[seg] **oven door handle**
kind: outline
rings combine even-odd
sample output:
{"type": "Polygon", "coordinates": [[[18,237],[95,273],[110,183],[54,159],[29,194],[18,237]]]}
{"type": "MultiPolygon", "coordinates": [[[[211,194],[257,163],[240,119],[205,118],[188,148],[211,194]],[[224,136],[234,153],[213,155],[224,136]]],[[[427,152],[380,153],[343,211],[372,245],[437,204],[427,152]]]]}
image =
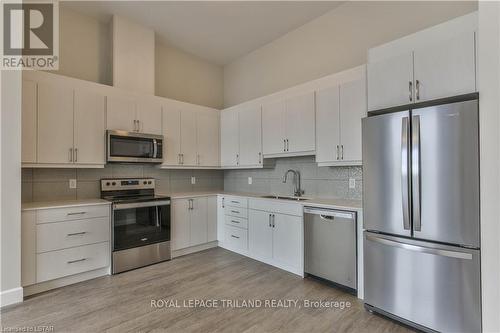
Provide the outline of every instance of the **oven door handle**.
{"type": "Polygon", "coordinates": [[[171,201],[169,200],[160,200],[156,201],[141,202],[131,203],[117,203],[113,204],[113,209],[115,210],[119,210],[135,208],[152,207],[168,205],[170,205],[171,201]]]}

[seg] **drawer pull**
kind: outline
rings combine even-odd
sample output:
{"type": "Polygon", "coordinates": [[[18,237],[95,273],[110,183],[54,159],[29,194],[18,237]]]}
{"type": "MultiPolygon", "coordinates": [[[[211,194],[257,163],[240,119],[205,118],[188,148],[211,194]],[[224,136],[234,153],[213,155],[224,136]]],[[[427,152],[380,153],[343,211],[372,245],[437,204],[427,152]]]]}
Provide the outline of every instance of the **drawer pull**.
{"type": "Polygon", "coordinates": [[[147,241],[149,239],[147,238],[141,238],[141,241],[147,241]]]}
{"type": "Polygon", "coordinates": [[[85,212],[70,212],[72,213],[67,213],[68,216],[77,215],[82,215],[87,213],[85,212]]]}
{"type": "Polygon", "coordinates": [[[236,223],[239,224],[240,222],[239,221],[231,220],[232,223],[236,223]]]}
{"type": "Polygon", "coordinates": [[[230,236],[237,239],[241,238],[240,237],[233,235],[230,236]]]}
{"type": "Polygon", "coordinates": [[[87,258],[83,258],[81,259],[69,261],[67,261],[67,264],[71,264],[85,261],[87,260],[87,258]]]}
{"type": "Polygon", "coordinates": [[[231,203],[235,203],[239,204],[241,202],[232,200],[231,203]]]}
{"type": "Polygon", "coordinates": [[[239,214],[241,212],[232,210],[230,211],[233,213],[239,214]]]}
{"type": "Polygon", "coordinates": [[[68,236],[78,236],[86,234],[88,232],[77,232],[75,233],[70,233],[66,235],[68,236]]]}

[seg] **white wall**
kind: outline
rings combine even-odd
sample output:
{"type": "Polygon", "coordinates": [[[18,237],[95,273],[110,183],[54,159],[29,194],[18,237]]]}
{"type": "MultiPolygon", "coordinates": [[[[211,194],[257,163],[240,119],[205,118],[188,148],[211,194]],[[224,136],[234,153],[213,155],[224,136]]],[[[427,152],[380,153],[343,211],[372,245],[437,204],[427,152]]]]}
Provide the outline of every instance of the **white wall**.
{"type": "Polygon", "coordinates": [[[0,232],[1,236],[0,249],[1,264],[0,269],[0,305],[4,305],[22,301],[21,274],[21,81],[21,71],[2,71],[0,92],[1,108],[0,128],[1,136],[1,187],[0,232]]]}
{"type": "Polygon", "coordinates": [[[481,180],[480,184],[481,190],[481,260],[482,276],[483,332],[500,332],[500,137],[499,133],[500,123],[500,2],[479,2],[479,39],[478,46],[480,106],[480,168],[481,180]]]}
{"type": "Polygon", "coordinates": [[[396,2],[371,2],[349,1],[318,18],[225,66],[224,71],[224,107],[230,106],[330,74],[366,63],[367,49],[478,9],[476,2],[410,2],[406,1],[396,2]]]}

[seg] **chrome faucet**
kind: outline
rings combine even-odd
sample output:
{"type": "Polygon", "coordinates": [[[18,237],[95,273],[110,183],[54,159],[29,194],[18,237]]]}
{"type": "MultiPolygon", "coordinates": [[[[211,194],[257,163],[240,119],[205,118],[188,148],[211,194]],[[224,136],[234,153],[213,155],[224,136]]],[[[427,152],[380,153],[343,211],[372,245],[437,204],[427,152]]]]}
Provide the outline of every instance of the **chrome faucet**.
{"type": "Polygon", "coordinates": [[[283,183],[286,183],[288,173],[293,173],[294,177],[294,183],[295,187],[294,192],[294,196],[299,197],[303,194],[304,194],[304,192],[301,188],[301,182],[300,173],[301,172],[290,169],[286,171],[283,178],[283,183]]]}

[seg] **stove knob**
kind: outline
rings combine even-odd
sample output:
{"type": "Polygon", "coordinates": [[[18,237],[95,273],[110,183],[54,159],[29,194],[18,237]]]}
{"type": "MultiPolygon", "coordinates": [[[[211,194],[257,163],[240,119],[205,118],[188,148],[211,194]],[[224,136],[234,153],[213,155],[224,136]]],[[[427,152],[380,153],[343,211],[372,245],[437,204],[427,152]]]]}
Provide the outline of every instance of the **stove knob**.
{"type": "Polygon", "coordinates": [[[110,184],[110,182],[106,182],[106,186],[109,186],[110,184]]]}
{"type": "Polygon", "coordinates": [[[116,182],[112,182],[112,185],[115,186],[116,184],[116,182]]]}
{"type": "Polygon", "coordinates": [[[150,181],[148,181],[148,184],[152,184],[152,182],[150,181]]]}
{"type": "Polygon", "coordinates": [[[143,184],[146,185],[147,183],[147,181],[143,181],[143,184]]]}

